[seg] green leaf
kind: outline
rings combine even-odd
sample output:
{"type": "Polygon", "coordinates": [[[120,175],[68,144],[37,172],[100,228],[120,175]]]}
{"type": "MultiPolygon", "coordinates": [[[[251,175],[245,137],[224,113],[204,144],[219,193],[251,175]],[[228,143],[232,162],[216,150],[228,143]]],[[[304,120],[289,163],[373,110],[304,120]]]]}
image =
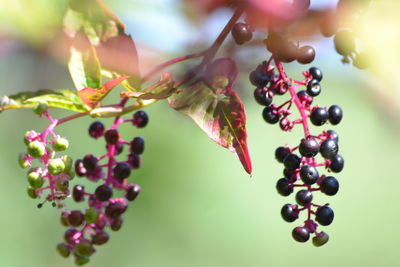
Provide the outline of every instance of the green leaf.
{"type": "Polygon", "coordinates": [[[251,162],[247,147],[246,116],[243,104],[236,92],[230,87],[237,75],[236,67],[233,61],[229,59],[220,59],[215,61],[208,68],[204,77],[192,85],[181,89],[175,94],[168,98],[169,105],[176,110],[188,116],[214,141],[237,155],[245,170],[249,173],[252,171],[251,162]],[[222,67],[230,66],[226,72],[221,72],[222,67]],[[211,72],[212,69],[220,71],[211,72]]]}
{"type": "Polygon", "coordinates": [[[45,89],[34,92],[22,92],[14,95],[6,96],[0,98],[0,111],[12,109],[31,108],[35,108],[38,103],[46,103],[49,107],[53,107],[66,109],[78,112],[85,112],[89,110],[89,109],[80,99],[76,93],[69,90],[50,90],[45,89]]]}
{"type": "Polygon", "coordinates": [[[164,99],[169,97],[177,91],[177,88],[174,87],[175,82],[169,73],[163,73],[161,78],[160,81],[146,89],[142,92],[121,92],[121,97],[125,97],[134,98],[145,100],[156,99],[164,99]]]}
{"type": "Polygon", "coordinates": [[[85,88],[79,91],[78,90],[78,95],[81,101],[91,108],[94,108],[113,88],[128,78],[128,76],[121,76],[104,84],[101,88],[97,89],[91,88],[85,88]]]}

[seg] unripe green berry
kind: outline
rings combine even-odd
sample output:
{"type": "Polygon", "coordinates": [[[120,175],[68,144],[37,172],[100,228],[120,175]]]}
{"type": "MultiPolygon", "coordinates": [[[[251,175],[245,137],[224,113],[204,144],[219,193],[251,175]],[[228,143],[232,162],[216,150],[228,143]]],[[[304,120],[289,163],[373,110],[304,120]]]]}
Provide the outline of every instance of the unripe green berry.
{"type": "Polygon", "coordinates": [[[75,264],[79,266],[85,265],[85,264],[89,263],[90,259],[89,257],[77,257],[75,260],[75,264]]]}
{"type": "Polygon", "coordinates": [[[28,154],[34,158],[38,158],[42,157],[45,153],[46,152],[46,148],[44,144],[42,142],[35,140],[37,141],[33,141],[28,144],[28,148],[27,150],[28,154]]]}
{"type": "Polygon", "coordinates": [[[64,171],[65,173],[69,173],[71,170],[73,163],[73,162],[72,158],[66,155],[63,155],[65,156],[61,156],[63,157],[61,158],[64,163],[65,166],[64,171]]]}
{"type": "Polygon", "coordinates": [[[69,180],[73,180],[76,174],[75,171],[72,170],[66,173],[69,177],[71,179],[69,180]]]}
{"type": "Polygon", "coordinates": [[[32,188],[37,189],[43,186],[44,182],[44,180],[41,176],[39,172],[35,171],[31,171],[33,172],[28,172],[27,178],[29,183],[32,188]]]}
{"type": "Polygon", "coordinates": [[[97,223],[97,222],[99,218],[99,214],[97,210],[93,208],[90,208],[86,210],[85,215],[85,220],[88,224],[97,223]]]}
{"type": "Polygon", "coordinates": [[[91,242],[89,240],[83,239],[85,240],[82,240],[75,246],[74,251],[78,256],[82,257],[86,257],[90,256],[94,253],[94,249],[91,242]]]}
{"type": "Polygon", "coordinates": [[[54,159],[49,160],[48,166],[48,170],[52,175],[56,175],[60,174],[64,171],[65,167],[65,165],[62,159],[58,158],[54,159]]]}
{"type": "Polygon", "coordinates": [[[329,235],[324,232],[321,232],[318,234],[314,237],[313,236],[312,242],[314,246],[318,247],[322,246],[326,243],[327,243],[329,239],[329,235]]]}
{"type": "Polygon", "coordinates": [[[48,107],[47,103],[43,102],[42,103],[38,103],[38,104],[33,111],[35,112],[33,113],[40,115],[44,113],[48,108],[48,107]]]}
{"type": "Polygon", "coordinates": [[[59,180],[56,185],[58,191],[64,192],[68,191],[69,187],[69,181],[67,180],[59,180]]]}
{"type": "Polygon", "coordinates": [[[31,167],[31,163],[30,161],[25,159],[26,154],[21,152],[19,155],[18,160],[19,166],[22,168],[26,168],[31,167]]]}
{"type": "Polygon", "coordinates": [[[52,146],[55,151],[57,152],[61,151],[65,151],[68,148],[69,144],[68,140],[65,138],[61,137],[57,137],[54,141],[52,146]]]}
{"type": "Polygon", "coordinates": [[[29,185],[27,189],[27,193],[32,199],[36,199],[38,197],[34,188],[30,186],[29,185]]]}
{"type": "Polygon", "coordinates": [[[69,256],[71,252],[68,247],[65,243],[59,243],[57,246],[57,250],[61,256],[66,258],[69,257],[69,256]]]}
{"type": "Polygon", "coordinates": [[[24,143],[25,145],[29,145],[30,141],[29,142],[28,137],[32,136],[36,136],[38,134],[33,130],[29,130],[31,131],[27,131],[24,136],[24,143]]]}
{"type": "Polygon", "coordinates": [[[49,159],[50,159],[54,158],[55,154],[55,152],[52,148],[48,147],[46,148],[47,152],[47,155],[49,159]]]}

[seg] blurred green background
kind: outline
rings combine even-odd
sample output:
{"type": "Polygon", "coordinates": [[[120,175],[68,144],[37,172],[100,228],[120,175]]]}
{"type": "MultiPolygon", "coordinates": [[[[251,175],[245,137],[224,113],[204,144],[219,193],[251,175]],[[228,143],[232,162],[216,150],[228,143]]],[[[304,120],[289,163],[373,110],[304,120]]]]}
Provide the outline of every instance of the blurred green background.
{"type": "MultiPolygon", "coordinates": [[[[134,172],[130,180],[143,186],[141,195],[128,209],[124,226],[119,232],[112,233],[110,243],[99,247],[89,266],[103,267],[167,267],[208,266],[212,267],[267,266],[400,266],[400,260],[397,254],[400,235],[398,204],[400,198],[398,169],[400,140],[397,114],[374,89],[387,83],[369,72],[361,72],[350,66],[343,66],[338,55],[324,47],[332,44],[316,43],[323,51],[314,63],[324,71],[323,92],[316,100],[320,105],[340,104],[345,113],[344,121],[334,129],[340,134],[340,150],[346,161],[344,172],[337,175],[341,188],[336,196],[330,197],[314,194],[315,203],[330,203],[335,212],[335,221],[330,227],[320,227],[329,234],[331,239],[324,247],[314,248],[311,243],[301,244],[292,240],[291,230],[303,220],[288,224],[279,217],[281,205],[294,202],[294,197],[283,198],[275,192],[275,184],[282,174],[282,166],[276,162],[273,155],[275,148],[281,145],[298,143],[302,132],[283,133],[277,126],[266,125],[261,116],[262,108],[253,101],[251,87],[244,76],[238,87],[246,107],[248,122],[248,140],[254,171],[251,178],[246,174],[233,154],[216,145],[189,120],[171,109],[163,101],[146,109],[151,119],[147,128],[139,130],[129,125],[122,126],[122,136],[128,138],[138,135],[145,137],[146,148],[141,169],[134,172]]],[[[73,266],[71,259],[64,260],[55,252],[55,245],[61,241],[64,229],[59,222],[59,212],[48,205],[40,210],[35,207],[37,203],[26,195],[25,171],[17,167],[17,154],[25,149],[22,138],[26,130],[33,129],[40,131],[46,127],[48,121],[35,117],[30,110],[4,112],[0,117],[0,167],[2,171],[0,236],[0,266],[15,267],[25,266],[34,267],[73,266]]],[[[24,38],[26,21],[20,13],[6,12],[14,9],[13,3],[19,2],[23,6],[30,1],[4,1],[0,26],[0,95],[42,88],[74,88],[65,65],[46,56],[36,38],[24,38]]],[[[159,0],[146,5],[139,1],[119,1],[106,1],[128,25],[128,29],[144,29],[147,22],[145,14],[172,25],[178,25],[186,19],[176,11],[176,1],[159,0]]],[[[87,136],[87,127],[94,119],[83,118],[58,127],[58,133],[69,138],[70,144],[69,154],[76,159],[87,153],[101,154],[104,150],[103,140],[95,141],[87,136]]],[[[146,52],[157,41],[153,35],[137,30],[139,48],[146,52]]],[[[37,1],[36,10],[28,9],[28,14],[39,17],[41,5],[55,12],[62,10],[60,6],[52,6],[49,1],[37,1]]],[[[169,39],[167,48],[161,51],[170,56],[180,51],[184,44],[169,39]]],[[[253,61],[247,64],[254,67],[263,59],[259,50],[252,54],[253,61]]],[[[289,63],[287,72],[296,76],[304,69],[289,63]]],[[[222,15],[209,25],[222,25],[226,18],[222,15]]],[[[193,25],[187,22],[180,29],[188,34],[193,25]]],[[[69,112],[55,111],[57,117],[65,116],[69,112]]],[[[314,133],[330,127],[312,128],[314,133]]],[[[389,92],[398,92],[398,88],[391,86],[389,92]]],[[[48,20],[31,22],[48,24],[48,20]]],[[[148,27],[155,26],[153,20],[148,27]]]]}

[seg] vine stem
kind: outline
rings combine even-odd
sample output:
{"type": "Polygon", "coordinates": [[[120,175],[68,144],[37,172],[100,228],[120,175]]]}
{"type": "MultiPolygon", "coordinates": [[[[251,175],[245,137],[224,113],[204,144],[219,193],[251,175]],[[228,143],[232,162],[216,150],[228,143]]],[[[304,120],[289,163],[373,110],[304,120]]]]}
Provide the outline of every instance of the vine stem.
{"type": "MultiPolygon", "coordinates": [[[[299,98],[297,95],[296,88],[298,88],[294,86],[290,86],[288,89],[295,104],[301,116],[302,123],[304,131],[305,137],[311,136],[310,135],[308,123],[308,116],[305,112],[304,107],[299,98]]],[[[282,79],[286,81],[289,80],[284,70],[281,62],[275,58],[274,59],[275,64],[277,67],[279,72],[282,79]]]]}

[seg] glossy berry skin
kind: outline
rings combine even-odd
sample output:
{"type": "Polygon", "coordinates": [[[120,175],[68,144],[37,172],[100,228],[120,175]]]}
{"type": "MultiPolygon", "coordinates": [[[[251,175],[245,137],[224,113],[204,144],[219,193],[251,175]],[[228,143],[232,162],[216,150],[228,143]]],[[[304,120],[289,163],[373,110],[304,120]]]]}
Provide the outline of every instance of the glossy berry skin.
{"type": "Polygon", "coordinates": [[[320,146],[320,152],[323,157],[329,159],[333,158],[333,157],[338,153],[339,147],[336,141],[332,139],[328,139],[324,141],[323,141],[320,146]]]}
{"type": "Polygon", "coordinates": [[[29,143],[27,147],[27,151],[30,156],[34,158],[39,158],[43,156],[46,152],[46,150],[45,146],[42,142],[38,141],[33,141],[29,143]]]}
{"type": "Polygon", "coordinates": [[[285,177],[290,179],[293,178],[293,177],[295,173],[293,170],[289,170],[285,168],[283,171],[284,178],[285,177]]]}
{"type": "Polygon", "coordinates": [[[296,154],[289,154],[284,160],[284,165],[287,170],[292,171],[297,170],[295,169],[299,168],[301,160],[300,159],[296,154]]]}
{"type": "Polygon", "coordinates": [[[124,217],[120,216],[116,218],[115,218],[111,224],[110,226],[111,230],[115,231],[119,231],[122,226],[123,222],[123,218],[124,217]]]}
{"type": "Polygon", "coordinates": [[[114,129],[110,129],[105,132],[104,136],[107,144],[112,145],[116,145],[118,143],[120,136],[118,130],[114,129]]]}
{"type": "Polygon", "coordinates": [[[278,147],[275,151],[275,157],[278,162],[283,163],[284,159],[290,154],[291,154],[289,150],[287,148],[283,147],[278,147]]]}
{"type": "Polygon", "coordinates": [[[254,91],[254,97],[258,104],[265,106],[269,106],[272,102],[272,98],[268,97],[268,93],[263,90],[265,89],[261,88],[256,88],[254,91]]]}
{"type": "Polygon", "coordinates": [[[68,221],[69,225],[74,226],[72,227],[77,227],[83,224],[84,220],[84,216],[82,212],[78,210],[72,210],[69,215],[68,217],[68,221]]]}
{"type": "Polygon", "coordinates": [[[309,106],[313,101],[313,97],[306,92],[307,91],[302,90],[298,92],[297,95],[301,103],[306,104],[304,105],[309,106]]]}
{"type": "Polygon", "coordinates": [[[98,160],[95,156],[91,154],[86,154],[88,155],[85,155],[82,161],[84,167],[87,171],[88,172],[92,172],[96,169],[98,161],[98,160]]]}
{"type": "Polygon", "coordinates": [[[134,201],[136,199],[140,192],[141,188],[139,185],[130,185],[128,188],[127,193],[126,191],[125,198],[129,201],[134,201]]]}
{"type": "Polygon", "coordinates": [[[75,172],[78,176],[82,176],[86,175],[87,171],[83,164],[83,160],[79,159],[75,161],[75,172]]]}
{"type": "Polygon", "coordinates": [[[126,206],[123,205],[117,202],[115,203],[110,203],[106,208],[105,213],[107,217],[114,219],[118,218],[120,215],[126,211],[126,206]]]}
{"type": "Polygon", "coordinates": [[[312,240],[313,245],[317,247],[323,246],[325,244],[329,241],[329,235],[322,231],[314,236],[312,240]]]}
{"type": "Polygon", "coordinates": [[[296,201],[299,205],[304,206],[310,203],[312,203],[311,202],[313,198],[312,192],[308,190],[301,190],[296,193],[296,201]]]}
{"type": "Polygon", "coordinates": [[[233,27],[231,32],[234,39],[236,43],[240,45],[245,43],[246,42],[251,40],[253,35],[253,34],[249,25],[245,23],[236,23],[233,27]]]}
{"type": "Polygon", "coordinates": [[[129,153],[127,162],[131,165],[132,169],[138,169],[140,167],[141,163],[141,156],[136,154],[130,154],[129,153]]]}
{"type": "Polygon", "coordinates": [[[318,208],[315,215],[315,220],[320,224],[325,226],[330,225],[333,221],[334,217],[334,213],[332,209],[331,208],[327,206],[323,206],[323,207],[318,208]]]}
{"type": "Polygon", "coordinates": [[[299,48],[297,56],[297,61],[302,64],[308,64],[312,62],[314,60],[315,56],[315,51],[313,47],[309,46],[304,46],[299,48]]]}
{"type": "Polygon", "coordinates": [[[95,121],[89,126],[88,131],[89,135],[93,138],[97,139],[104,135],[104,132],[105,128],[102,122],[98,121],[95,121]]]}
{"type": "Polygon", "coordinates": [[[312,79],[312,80],[308,82],[307,87],[307,94],[308,94],[313,97],[318,96],[321,92],[321,87],[318,80],[314,79],[312,79]]]}
{"type": "Polygon", "coordinates": [[[140,110],[134,113],[132,121],[133,125],[137,127],[138,128],[143,128],[148,124],[149,120],[147,113],[144,111],[140,110]]]}
{"type": "Polygon", "coordinates": [[[321,126],[321,125],[325,124],[328,119],[328,110],[327,112],[326,108],[316,108],[311,112],[310,119],[313,124],[317,126],[321,126]]]}
{"type": "Polygon", "coordinates": [[[329,169],[333,172],[337,173],[342,171],[344,167],[344,160],[342,156],[338,154],[336,155],[330,159],[331,162],[329,166],[329,169]]]}
{"type": "Polygon", "coordinates": [[[258,88],[264,88],[271,80],[271,78],[265,71],[261,70],[255,70],[251,72],[249,76],[249,79],[252,84],[258,88]]]}
{"type": "Polygon", "coordinates": [[[266,106],[268,107],[265,107],[262,114],[264,119],[267,123],[274,124],[276,124],[279,120],[280,116],[276,109],[270,106],[266,106]]]}
{"type": "Polygon", "coordinates": [[[136,137],[131,141],[130,145],[131,153],[137,154],[139,155],[143,153],[144,151],[144,139],[141,137],[136,137]]]}
{"type": "Polygon", "coordinates": [[[123,163],[119,163],[114,167],[113,172],[113,174],[114,178],[118,180],[120,182],[122,182],[125,178],[129,177],[130,173],[131,173],[131,169],[130,164],[126,163],[127,162],[121,162],[123,163]]]}
{"type": "Polygon", "coordinates": [[[299,217],[299,213],[297,210],[297,206],[295,205],[289,204],[285,204],[281,209],[281,215],[283,219],[287,222],[293,222],[299,217]]]}
{"type": "Polygon", "coordinates": [[[332,130],[328,130],[327,133],[327,135],[329,139],[333,139],[334,141],[339,142],[339,136],[336,131],[332,130]]]}
{"type": "Polygon", "coordinates": [[[287,178],[283,178],[279,179],[276,185],[276,188],[279,194],[283,196],[289,196],[293,191],[293,187],[291,184],[289,179],[287,178]]]}
{"type": "Polygon", "coordinates": [[[101,231],[92,236],[92,244],[97,245],[102,245],[108,242],[109,238],[109,235],[105,231],[101,231]]]}
{"type": "Polygon", "coordinates": [[[322,72],[319,68],[315,67],[311,67],[310,69],[309,67],[309,72],[313,79],[317,80],[319,82],[321,81],[323,77],[323,73],[322,72]]]}
{"type": "Polygon", "coordinates": [[[109,185],[105,184],[98,186],[95,191],[95,197],[100,201],[107,201],[111,198],[113,194],[113,190],[112,189],[109,185]]]}
{"type": "Polygon", "coordinates": [[[312,184],[316,183],[317,179],[319,178],[319,174],[317,170],[314,166],[307,165],[303,165],[300,170],[300,177],[303,182],[308,185],[312,185],[312,184]]]}
{"type": "Polygon", "coordinates": [[[72,196],[75,202],[80,202],[84,201],[84,196],[85,190],[84,186],[80,185],[75,185],[73,189],[72,196]]]}
{"type": "Polygon", "coordinates": [[[296,241],[301,242],[303,243],[308,241],[310,236],[309,230],[305,227],[299,227],[301,226],[294,228],[292,232],[292,236],[296,241]]]}
{"type": "Polygon", "coordinates": [[[327,176],[321,181],[320,186],[321,192],[325,193],[327,195],[332,196],[336,194],[338,192],[339,188],[339,183],[336,178],[331,176],[327,176]]]}
{"type": "Polygon", "coordinates": [[[343,112],[341,108],[337,105],[333,105],[328,109],[329,117],[329,121],[332,125],[336,125],[340,123],[343,117],[343,112]]]}
{"type": "Polygon", "coordinates": [[[316,156],[318,153],[320,149],[319,143],[318,142],[315,138],[311,137],[309,137],[307,138],[302,140],[299,146],[299,151],[302,156],[310,158],[316,156]]]}

